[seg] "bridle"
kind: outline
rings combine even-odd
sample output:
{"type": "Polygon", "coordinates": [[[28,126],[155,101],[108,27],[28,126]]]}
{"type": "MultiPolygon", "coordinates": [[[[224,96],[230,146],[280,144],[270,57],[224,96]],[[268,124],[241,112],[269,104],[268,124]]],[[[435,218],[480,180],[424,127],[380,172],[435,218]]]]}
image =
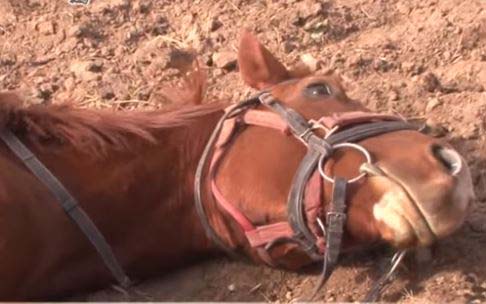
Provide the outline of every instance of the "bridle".
{"type": "MultiPolygon", "coordinates": [[[[228,108],[218,122],[206,145],[197,167],[195,178],[195,204],[198,215],[208,237],[220,248],[232,257],[237,257],[235,253],[221,238],[211,226],[203,204],[202,193],[206,186],[205,181],[209,180],[210,191],[215,201],[242,229],[250,246],[255,249],[260,258],[266,263],[272,266],[277,265],[268,252],[272,247],[286,243],[293,243],[302,250],[314,261],[323,261],[322,275],[311,298],[311,300],[329,278],[337,263],[340,252],[346,217],[346,194],[347,185],[365,177],[366,173],[362,173],[355,178],[349,180],[339,177],[331,178],[323,172],[322,167],[327,160],[337,149],[346,147],[356,149],[365,155],[367,164],[372,162],[371,157],[365,148],[355,143],[360,140],[386,133],[403,130],[417,130],[417,127],[396,116],[366,112],[346,112],[323,117],[316,121],[307,119],[272,96],[270,92],[264,91],[256,96],[228,108]],[[225,198],[216,185],[215,178],[218,167],[224,155],[230,139],[237,135],[237,130],[246,125],[254,125],[279,130],[298,139],[308,148],[294,176],[288,198],[288,217],[287,221],[255,227],[247,217],[225,198]],[[323,182],[332,182],[332,197],[328,211],[324,213],[321,190],[323,182]],[[324,129],[326,134],[323,138],[316,133],[317,129],[324,129]],[[267,111],[256,109],[262,105],[267,111]],[[321,220],[325,214],[325,225],[321,220]]],[[[375,301],[405,254],[404,250],[396,254],[392,261],[391,269],[382,276],[368,294],[365,301],[375,301]]]]}

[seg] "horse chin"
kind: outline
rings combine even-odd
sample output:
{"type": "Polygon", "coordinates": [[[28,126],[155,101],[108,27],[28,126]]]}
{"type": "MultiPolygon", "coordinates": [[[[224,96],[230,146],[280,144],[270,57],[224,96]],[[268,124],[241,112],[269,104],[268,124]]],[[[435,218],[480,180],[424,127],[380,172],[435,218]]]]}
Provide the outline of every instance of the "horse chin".
{"type": "Polygon", "coordinates": [[[414,201],[405,189],[398,183],[387,176],[374,176],[369,178],[372,185],[380,190],[383,190],[383,194],[378,202],[373,206],[373,215],[378,223],[377,227],[383,239],[392,245],[399,248],[406,248],[418,246],[427,246],[431,244],[436,240],[436,236],[429,226],[429,224],[414,201]]]}

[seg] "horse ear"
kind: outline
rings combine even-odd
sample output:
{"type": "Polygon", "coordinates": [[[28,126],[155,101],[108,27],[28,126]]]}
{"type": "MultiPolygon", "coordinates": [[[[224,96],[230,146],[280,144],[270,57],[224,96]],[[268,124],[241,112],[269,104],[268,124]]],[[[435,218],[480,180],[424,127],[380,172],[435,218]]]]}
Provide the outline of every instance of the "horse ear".
{"type": "Polygon", "coordinates": [[[260,44],[256,37],[247,30],[243,30],[241,34],[238,56],[239,69],[243,79],[247,84],[256,89],[262,89],[271,85],[273,85],[290,78],[290,74],[287,70],[264,46],[260,44]]]}

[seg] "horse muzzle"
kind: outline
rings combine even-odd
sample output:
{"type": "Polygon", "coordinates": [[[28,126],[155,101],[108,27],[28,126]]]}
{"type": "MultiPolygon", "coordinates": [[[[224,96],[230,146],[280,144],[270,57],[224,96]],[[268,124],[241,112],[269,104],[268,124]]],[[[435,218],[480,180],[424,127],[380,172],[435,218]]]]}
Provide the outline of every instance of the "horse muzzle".
{"type": "Polygon", "coordinates": [[[398,247],[407,247],[411,245],[426,246],[449,235],[458,229],[463,223],[474,195],[472,181],[469,169],[463,158],[453,149],[435,144],[430,147],[429,162],[433,164],[432,174],[414,174],[403,169],[390,166],[385,162],[362,169],[371,176],[370,181],[374,183],[376,187],[386,189],[379,202],[374,207],[373,212],[374,218],[387,227],[378,227],[386,239],[398,247]]]}

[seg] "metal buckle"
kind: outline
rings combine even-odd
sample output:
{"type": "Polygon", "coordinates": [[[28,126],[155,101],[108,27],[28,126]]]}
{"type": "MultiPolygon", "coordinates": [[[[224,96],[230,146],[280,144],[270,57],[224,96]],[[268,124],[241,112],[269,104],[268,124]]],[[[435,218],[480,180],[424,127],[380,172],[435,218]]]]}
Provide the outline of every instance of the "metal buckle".
{"type": "Polygon", "coordinates": [[[334,212],[330,211],[332,212],[327,212],[326,217],[326,221],[328,225],[328,230],[330,227],[332,222],[333,223],[337,223],[341,224],[345,222],[347,218],[347,217],[346,213],[342,212],[334,212]]]}
{"type": "Polygon", "coordinates": [[[266,91],[263,91],[258,97],[258,98],[262,104],[267,104],[265,105],[271,104],[275,100],[270,92],[266,91]]]}
{"type": "MultiPolygon", "coordinates": [[[[339,143],[341,144],[332,145],[333,151],[337,149],[345,147],[352,148],[353,148],[359,151],[365,156],[366,160],[366,162],[371,164],[372,163],[371,156],[367,150],[363,147],[357,144],[351,143],[339,143]]],[[[329,177],[324,171],[323,168],[324,161],[327,156],[328,155],[323,155],[320,159],[318,165],[318,169],[322,177],[327,181],[333,184],[334,184],[334,178],[329,177]]],[[[356,182],[362,178],[368,173],[364,172],[351,179],[349,179],[348,183],[352,183],[356,182]]]]}

